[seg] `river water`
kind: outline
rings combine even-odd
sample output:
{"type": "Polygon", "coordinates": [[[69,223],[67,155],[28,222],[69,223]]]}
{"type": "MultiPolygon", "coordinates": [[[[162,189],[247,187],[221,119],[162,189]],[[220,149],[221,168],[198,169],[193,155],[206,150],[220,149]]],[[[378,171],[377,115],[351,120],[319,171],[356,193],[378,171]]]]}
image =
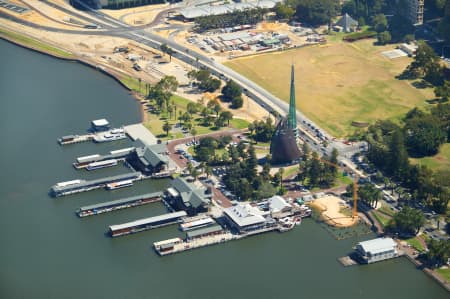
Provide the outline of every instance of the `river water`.
{"type": "Polygon", "coordinates": [[[73,212],[80,206],[158,190],[167,186],[169,180],[143,181],[132,187],[111,192],[100,190],[54,199],[48,196],[49,188],[57,182],[79,178],[92,178],[127,172],[122,166],[91,172],[77,171],[70,165],[76,157],[96,153],[102,154],[112,150],[129,146],[129,140],[106,144],[86,143],[60,147],[55,140],[62,135],[84,132],[88,128],[90,120],[105,117],[115,125],[139,122],[140,113],[137,102],[113,80],[97,71],[76,63],[65,62],[20,48],[0,40],[0,136],[1,144],[0,169],[0,298],[366,298],[437,298],[448,298],[448,293],[404,258],[366,266],[342,267],[336,259],[347,254],[355,243],[371,236],[336,241],[326,230],[310,219],[292,231],[284,234],[272,233],[161,258],[150,248],[153,242],[182,235],[175,225],[115,239],[110,238],[105,234],[109,225],[165,213],[164,207],[159,203],[81,219],[77,218],[73,212]]]}

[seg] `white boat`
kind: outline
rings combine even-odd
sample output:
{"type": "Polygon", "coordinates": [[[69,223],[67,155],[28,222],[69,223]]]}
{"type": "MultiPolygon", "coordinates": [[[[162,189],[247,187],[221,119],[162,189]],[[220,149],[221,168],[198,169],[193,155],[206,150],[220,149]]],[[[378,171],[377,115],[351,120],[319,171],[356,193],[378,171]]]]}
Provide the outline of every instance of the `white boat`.
{"type": "Polygon", "coordinates": [[[179,225],[182,231],[186,231],[195,229],[213,224],[214,222],[214,220],[212,218],[209,217],[201,219],[195,221],[183,223],[179,225]]]}
{"type": "Polygon", "coordinates": [[[126,180],[122,181],[116,182],[106,184],[106,188],[109,190],[112,190],[121,188],[131,186],[133,185],[133,180],[126,180]]]}
{"type": "Polygon", "coordinates": [[[116,159],[109,159],[111,160],[106,160],[102,161],[89,163],[87,167],[85,168],[88,170],[92,170],[109,167],[117,165],[118,163],[116,159]]]}
{"type": "Polygon", "coordinates": [[[122,128],[117,128],[105,132],[103,133],[98,134],[94,136],[94,141],[97,142],[105,142],[118,140],[127,138],[122,128]]]}

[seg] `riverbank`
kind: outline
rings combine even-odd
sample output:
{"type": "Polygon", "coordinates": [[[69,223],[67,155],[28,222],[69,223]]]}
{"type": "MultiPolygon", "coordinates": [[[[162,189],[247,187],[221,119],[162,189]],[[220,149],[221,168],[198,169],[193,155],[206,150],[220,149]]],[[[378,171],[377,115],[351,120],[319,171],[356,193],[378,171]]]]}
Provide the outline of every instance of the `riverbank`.
{"type": "MultiPolygon", "coordinates": [[[[128,86],[129,82],[129,78],[125,77],[125,74],[120,74],[116,71],[104,66],[100,66],[93,61],[75,56],[75,54],[65,51],[65,50],[46,43],[43,43],[29,36],[15,32],[0,28],[0,39],[4,40],[20,47],[45,55],[55,58],[67,61],[80,63],[84,65],[97,70],[105,74],[113,79],[129,92],[139,103],[144,99],[142,95],[133,90],[131,86],[128,86]]],[[[141,113],[141,122],[145,122],[146,118],[146,113],[143,105],[140,105],[141,113]]],[[[132,79],[136,79],[130,77],[132,79]]]]}

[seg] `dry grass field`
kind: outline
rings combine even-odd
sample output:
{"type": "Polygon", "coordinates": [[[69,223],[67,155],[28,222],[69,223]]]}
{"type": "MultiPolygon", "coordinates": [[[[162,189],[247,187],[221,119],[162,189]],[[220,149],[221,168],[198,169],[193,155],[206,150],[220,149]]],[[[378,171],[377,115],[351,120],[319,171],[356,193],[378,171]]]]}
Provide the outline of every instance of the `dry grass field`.
{"type": "Polygon", "coordinates": [[[381,55],[381,52],[395,48],[391,46],[373,46],[373,40],[366,40],[353,43],[333,42],[322,46],[316,45],[293,50],[253,56],[232,60],[225,64],[244,75],[285,101],[289,100],[290,65],[294,61],[296,74],[296,90],[297,108],[322,127],[335,136],[342,137],[354,131],[351,125],[351,121],[373,122],[378,119],[399,118],[412,107],[425,105],[425,99],[433,97],[433,91],[429,89],[418,89],[414,87],[407,81],[398,80],[394,77],[401,73],[410,62],[412,58],[404,57],[391,60],[381,55]]]}

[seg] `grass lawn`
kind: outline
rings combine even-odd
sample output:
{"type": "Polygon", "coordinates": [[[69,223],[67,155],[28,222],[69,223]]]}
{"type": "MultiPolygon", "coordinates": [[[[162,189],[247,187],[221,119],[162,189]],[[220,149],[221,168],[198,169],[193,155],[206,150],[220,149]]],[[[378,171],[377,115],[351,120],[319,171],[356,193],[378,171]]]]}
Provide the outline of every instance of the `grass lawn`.
{"type": "Polygon", "coordinates": [[[421,252],[425,251],[425,249],[422,244],[417,238],[418,237],[412,237],[414,238],[407,239],[406,242],[418,251],[421,252]]]}
{"type": "Polygon", "coordinates": [[[61,49],[52,46],[34,39],[17,33],[0,28],[0,35],[2,35],[15,41],[26,46],[28,46],[47,53],[67,58],[72,58],[73,56],[72,54],[61,49]]]}
{"type": "Polygon", "coordinates": [[[337,177],[336,184],[339,185],[348,185],[352,183],[353,181],[349,176],[345,176],[340,172],[337,177]]]}
{"type": "Polygon", "coordinates": [[[378,209],[378,211],[389,216],[393,217],[396,213],[397,212],[395,212],[387,206],[383,205],[382,206],[382,207],[378,209]]]}
{"type": "Polygon", "coordinates": [[[444,279],[446,279],[447,282],[450,282],[450,268],[445,268],[447,269],[436,269],[436,272],[440,274],[444,279]]]}
{"type": "Polygon", "coordinates": [[[441,170],[450,169],[450,143],[446,143],[441,146],[439,152],[434,156],[430,157],[426,157],[418,159],[410,159],[413,164],[419,164],[424,165],[428,167],[433,170],[441,170]]]}
{"type": "Polygon", "coordinates": [[[145,83],[142,82],[140,86],[137,78],[134,78],[130,76],[124,75],[123,75],[118,79],[130,89],[138,93],[145,92],[145,83]]]}
{"type": "Polygon", "coordinates": [[[425,100],[434,97],[433,89],[418,89],[414,87],[407,81],[395,79],[395,76],[401,73],[412,60],[408,56],[391,60],[382,56],[381,52],[393,49],[394,45],[382,46],[373,46],[374,40],[364,40],[352,43],[348,43],[340,41],[331,41],[325,45],[318,45],[301,48],[294,50],[277,52],[240,58],[224,63],[229,67],[242,74],[285,101],[289,101],[290,67],[294,60],[296,74],[295,78],[296,90],[297,108],[325,129],[339,138],[349,134],[355,130],[351,125],[351,121],[373,122],[378,119],[398,119],[406,112],[413,107],[426,105],[425,100]]]}
{"type": "MultiPolygon", "coordinates": [[[[175,125],[176,121],[175,118],[169,119],[167,113],[162,113],[159,115],[153,113],[147,112],[147,120],[144,124],[155,136],[163,140],[176,139],[184,137],[181,132],[174,133],[169,131],[169,136],[166,136],[166,133],[162,130],[163,125],[167,119],[170,124],[175,125]]],[[[200,115],[195,115],[192,120],[193,126],[196,130],[198,135],[200,135],[219,131],[214,128],[210,127],[206,127],[200,124],[201,119],[200,115]]],[[[173,95],[171,99],[175,105],[177,109],[177,116],[180,111],[184,113],[187,109],[187,106],[191,101],[176,95],[173,95]]],[[[240,119],[231,119],[229,127],[223,127],[218,130],[226,130],[232,128],[241,129],[247,127],[249,123],[247,121],[240,119]]],[[[130,77],[131,80],[135,80],[135,82],[131,81],[131,85],[135,84],[138,81],[130,77]]]]}
{"type": "Polygon", "coordinates": [[[383,227],[386,227],[390,220],[387,216],[374,210],[373,213],[374,216],[383,227]]]}

